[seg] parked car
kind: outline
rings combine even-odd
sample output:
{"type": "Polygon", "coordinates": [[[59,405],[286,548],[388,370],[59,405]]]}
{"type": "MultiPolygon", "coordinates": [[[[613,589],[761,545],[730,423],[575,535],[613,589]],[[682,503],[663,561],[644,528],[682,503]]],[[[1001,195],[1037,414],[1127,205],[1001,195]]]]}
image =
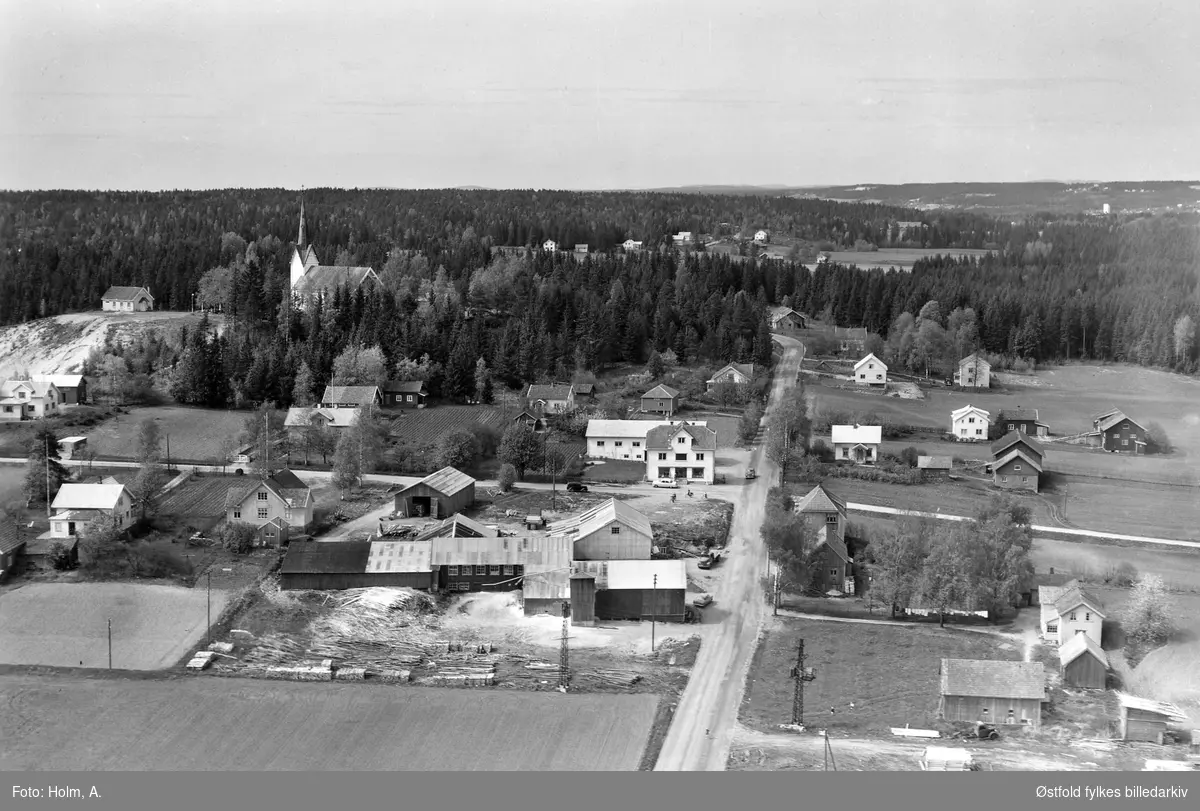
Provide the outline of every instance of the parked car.
{"type": "Polygon", "coordinates": [[[567,484],[567,492],[588,492],[588,487],[580,482],[572,481],[567,484]]]}
{"type": "Polygon", "coordinates": [[[711,594],[704,593],[694,599],[693,603],[696,607],[701,608],[707,607],[709,605],[713,603],[713,598],[711,594]]]}
{"type": "Polygon", "coordinates": [[[659,488],[678,489],[679,485],[676,480],[668,478],[659,478],[653,484],[653,488],[659,488]]]}
{"type": "Polygon", "coordinates": [[[745,475],[745,480],[751,480],[756,478],[756,472],[754,468],[748,468],[745,475]]]}

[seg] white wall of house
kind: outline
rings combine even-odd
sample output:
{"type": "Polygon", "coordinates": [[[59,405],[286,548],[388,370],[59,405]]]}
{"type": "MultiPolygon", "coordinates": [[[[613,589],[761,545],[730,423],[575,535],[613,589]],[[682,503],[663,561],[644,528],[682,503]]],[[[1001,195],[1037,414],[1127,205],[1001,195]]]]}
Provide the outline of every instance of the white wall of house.
{"type": "Polygon", "coordinates": [[[864,448],[864,456],[860,463],[874,463],[878,461],[879,455],[879,445],[871,443],[834,443],[834,450],[835,460],[840,461],[851,461],[860,462],[855,456],[855,449],[861,444],[864,448]]]}
{"type": "Polygon", "coordinates": [[[1043,636],[1048,641],[1059,645],[1064,644],[1077,633],[1084,633],[1099,645],[1101,641],[1103,619],[1101,615],[1088,606],[1082,604],[1056,619],[1048,618],[1043,628],[1043,636]]]}
{"type": "Polygon", "coordinates": [[[294,508],[289,506],[281,499],[265,487],[259,487],[247,496],[241,504],[236,505],[228,510],[226,517],[228,521],[246,523],[256,527],[276,518],[286,521],[291,526],[306,530],[312,523],[312,504],[305,508],[294,508]]]}
{"type": "Polygon", "coordinates": [[[956,438],[977,441],[986,441],[988,437],[988,430],[991,422],[977,413],[971,413],[952,420],[952,433],[956,438]]]}
{"type": "Polygon", "coordinates": [[[715,450],[696,450],[692,448],[692,437],[684,431],[672,437],[670,449],[656,448],[648,448],[646,458],[647,478],[652,480],[662,478],[683,479],[690,483],[712,484],[715,472],[715,450]],[[682,438],[686,442],[678,442],[682,438]]]}
{"type": "Polygon", "coordinates": [[[645,447],[645,438],[615,437],[597,437],[587,439],[587,457],[620,460],[622,459],[640,461],[644,459],[645,447]]]}

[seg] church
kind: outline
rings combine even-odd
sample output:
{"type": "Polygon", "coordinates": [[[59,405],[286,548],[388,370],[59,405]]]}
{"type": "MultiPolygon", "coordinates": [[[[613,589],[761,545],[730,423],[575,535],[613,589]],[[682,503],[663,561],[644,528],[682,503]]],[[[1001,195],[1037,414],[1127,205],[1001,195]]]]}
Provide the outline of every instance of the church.
{"type": "Polygon", "coordinates": [[[352,290],[368,280],[379,281],[377,274],[371,267],[322,265],[313,247],[306,242],[303,200],[301,206],[298,238],[291,261],[290,280],[293,297],[301,302],[316,297],[331,297],[336,288],[343,285],[352,290]]]}

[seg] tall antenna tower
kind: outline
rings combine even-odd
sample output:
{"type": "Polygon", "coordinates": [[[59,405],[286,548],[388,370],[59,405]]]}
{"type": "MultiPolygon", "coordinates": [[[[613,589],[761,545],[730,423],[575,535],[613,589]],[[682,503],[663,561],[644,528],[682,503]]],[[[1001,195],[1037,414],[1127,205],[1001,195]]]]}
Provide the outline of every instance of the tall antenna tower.
{"type": "Polygon", "coordinates": [[[570,679],[569,664],[569,651],[568,647],[569,629],[570,603],[565,600],[562,604],[562,615],[563,621],[560,648],[560,689],[565,691],[568,688],[570,679]]]}
{"type": "Polygon", "coordinates": [[[799,726],[803,725],[803,712],[804,708],[803,695],[803,685],[816,679],[814,669],[805,666],[806,657],[804,650],[804,639],[798,641],[798,654],[797,663],[790,672],[795,683],[792,718],[792,724],[799,726]]]}

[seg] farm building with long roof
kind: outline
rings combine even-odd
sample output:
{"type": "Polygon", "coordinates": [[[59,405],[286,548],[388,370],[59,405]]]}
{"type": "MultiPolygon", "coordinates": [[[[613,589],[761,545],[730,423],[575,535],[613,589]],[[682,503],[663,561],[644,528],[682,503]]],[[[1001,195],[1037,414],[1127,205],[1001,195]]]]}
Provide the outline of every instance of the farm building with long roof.
{"type": "Polygon", "coordinates": [[[438,519],[447,518],[470,507],[475,502],[475,479],[449,465],[395,494],[395,512],[402,517],[428,517],[438,519]]]}
{"type": "Polygon", "coordinates": [[[996,660],[971,660],[942,658],[940,668],[940,689],[939,716],[945,720],[975,723],[981,721],[997,724],[1017,724],[1038,727],[1041,723],[1041,705],[1047,699],[1044,667],[1041,662],[1023,662],[996,660]]]}

